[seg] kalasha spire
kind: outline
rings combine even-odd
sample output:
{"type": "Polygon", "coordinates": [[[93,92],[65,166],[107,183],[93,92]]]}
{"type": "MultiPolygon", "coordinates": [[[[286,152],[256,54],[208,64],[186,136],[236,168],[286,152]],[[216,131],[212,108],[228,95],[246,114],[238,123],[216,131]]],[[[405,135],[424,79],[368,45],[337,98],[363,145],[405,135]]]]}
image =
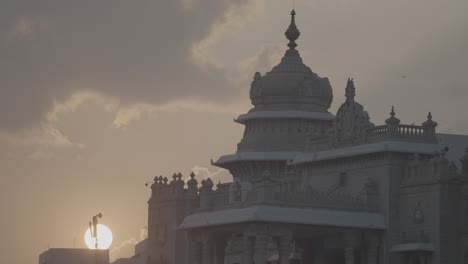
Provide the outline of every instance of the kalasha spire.
{"type": "Polygon", "coordinates": [[[297,45],[295,41],[299,38],[300,34],[299,30],[297,28],[295,21],[295,17],[296,13],[294,9],[291,12],[291,22],[286,32],[285,31],[285,35],[289,41],[288,45],[289,49],[286,53],[287,56],[298,55],[298,53],[296,49],[297,45]]]}
{"type": "Polygon", "coordinates": [[[354,101],[354,98],[356,94],[355,91],[354,78],[348,78],[347,84],[345,90],[346,101],[349,102],[354,101]]]}

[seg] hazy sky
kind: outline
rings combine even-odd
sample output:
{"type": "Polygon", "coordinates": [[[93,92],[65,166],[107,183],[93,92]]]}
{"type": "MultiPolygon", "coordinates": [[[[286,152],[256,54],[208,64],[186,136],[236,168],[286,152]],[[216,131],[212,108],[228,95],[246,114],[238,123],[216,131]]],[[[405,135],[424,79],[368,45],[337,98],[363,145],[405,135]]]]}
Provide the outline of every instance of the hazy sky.
{"type": "MultiPolygon", "coordinates": [[[[169,176],[180,171],[185,175],[194,170],[200,178],[212,175],[216,181],[229,179],[227,173],[209,165],[209,160],[233,152],[242,134],[242,127],[232,122],[233,118],[249,110],[248,89],[255,71],[265,72],[278,62],[287,46],[284,32],[288,25],[291,1],[286,0],[2,0],[0,4],[0,184],[0,223],[1,229],[0,254],[4,263],[37,263],[38,255],[49,247],[84,247],[83,234],[92,215],[103,212],[102,222],[112,229],[115,236],[112,258],[128,255],[133,248],[119,245],[140,240],[140,231],[146,224],[149,190],[143,184],[157,175],[169,176]]],[[[466,114],[468,109],[468,15],[468,0],[296,0],[297,24],[302,34],[298,42],[301,55],[314,72],[330,78],[334,91],[334,103],[330,111],[335,112],[343,98],[346,77],[354,77],[359,101],[364,105],[374,123],[381,124],[387,117],[391,104],[395,105],[398,118],[407,123],[422,123],[430,110],[439,125],[439,132],[468,134],[466,114]]]]}

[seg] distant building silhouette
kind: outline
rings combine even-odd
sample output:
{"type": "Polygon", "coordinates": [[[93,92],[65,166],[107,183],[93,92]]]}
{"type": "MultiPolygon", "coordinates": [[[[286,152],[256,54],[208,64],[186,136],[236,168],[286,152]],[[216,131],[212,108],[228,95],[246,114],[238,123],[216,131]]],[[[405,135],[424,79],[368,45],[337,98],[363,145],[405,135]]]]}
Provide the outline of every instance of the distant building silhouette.
{"type": "Polygon", "coordinates": [[[112,264],[146,264],[150,262],[150,255],[147,247],[148,243],[147,239],[144,240],[135,245],[135,251],[133,256],[129,258],[121,258],[113,262],[112,264]]]}
{"type": "Polygon", "coordinates": [[[39,264],[109,264],[109,251],[107,250],[76,249],[74,248],[51,248],[39,255],[39,264]]]}
{"type": "Polygon", "coordinates": [[[230,171],[234,182],[215,185],[211,179],[203,179],[199,185],[194,173],[187,182],[180,173],[172,175],[172,180],[162,176],[154,178],[149,206],[147,250],[145,254],[147,264],[263,264],[267,263],[362,264],[443,264],[468,263],[468,150],[464,147],[468,142],[468,137],[435,133],[437,125],[430,112],[420,125],[402,125],[392,106],[388,119],[380,125],[373,124],[364,107],[355,100],[356,90],[354,79],[348,79],[344,90],[345,99],[335,116],[328,111],[333,98],[332,88],[327,78],[320,77],[304,64],[296,48],[296,41],[300,35],[295,23],[294,10],[286,33],[289,48],[279,64],[266,74],[255,73],[250,92],[250,98],[254,107],[247,113],[239,116],[235,121],[246,127],[235,154],[223,156],[212,164],[230,171]]]}

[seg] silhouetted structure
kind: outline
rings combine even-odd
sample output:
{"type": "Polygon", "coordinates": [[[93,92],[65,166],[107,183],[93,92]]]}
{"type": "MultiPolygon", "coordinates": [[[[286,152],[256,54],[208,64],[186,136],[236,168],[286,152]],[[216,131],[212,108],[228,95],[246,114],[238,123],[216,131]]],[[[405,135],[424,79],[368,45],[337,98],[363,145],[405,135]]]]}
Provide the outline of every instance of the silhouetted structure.
{"type": "Polygon", "coordinates": [[[109,264],[109,251],[107,250],[76,249],[72,248],[52,248],[42,253],[39,257],[39,264],[109,264]]]}
{"type": "Polygon", "coordinates": [[[135,245],[135,251],[133,256],[129,258],[121,258],[112,263],[113,264],[146,264],[150,263],[150,253],[147,248],[148,240],[146,239],[142,241],[135,245]]]}
{"type": "Polygon", "coordinates": [[[345,89],[345,99],[335,116],[328,111],[333,98],[331,86],[327,78],[320,77],[304,64],[296,48],[299,35],[293,10],[290,25],[286,33],[289,48],[279,64],[266,74],[255,73],[250,92],[253,108],[247,113],[239,116],[235,121],[246,127],[235,154],[223,156],[212,164],[230,171],[234,182],[215,185],[211,179],[202,180],[200,186],[192,173],[186,183],[180,173],[173,175],[171,180],[162,176],[154,178],[149,206],[147,253],[148,264],[236,264],[294,263],[335,264],[438,264],[467,263],[468,249],[468,149],[464,149],[468,137],[435,133],[437,125],[430,112],[420,126],[401,124],[392,106],[389,117],[381,126],[372,123],[364,107],[355,100],[356,88],[353,79],[348,79],[345,89]]]}

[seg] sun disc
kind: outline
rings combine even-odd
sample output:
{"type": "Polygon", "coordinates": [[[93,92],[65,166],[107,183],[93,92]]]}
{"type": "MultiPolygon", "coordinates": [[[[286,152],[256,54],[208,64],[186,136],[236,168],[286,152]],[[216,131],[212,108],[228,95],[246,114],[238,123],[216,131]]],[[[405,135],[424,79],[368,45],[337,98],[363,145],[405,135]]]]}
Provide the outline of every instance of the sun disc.
{"type": "MultiPolygon", "coordinates": [[[[98,245],[97,249],[108,249],[112,243],[113,238],[112,231],[106,226],[102,224],[98,224],[97,227],[97,245],[98,245]]],[[[85,243],[88,248],[91,249],[96,249],[96,238],[92,237],[91,234],[91,230],[92,229],[88,228],[85,233],[84,238],[85,243]]]]}

